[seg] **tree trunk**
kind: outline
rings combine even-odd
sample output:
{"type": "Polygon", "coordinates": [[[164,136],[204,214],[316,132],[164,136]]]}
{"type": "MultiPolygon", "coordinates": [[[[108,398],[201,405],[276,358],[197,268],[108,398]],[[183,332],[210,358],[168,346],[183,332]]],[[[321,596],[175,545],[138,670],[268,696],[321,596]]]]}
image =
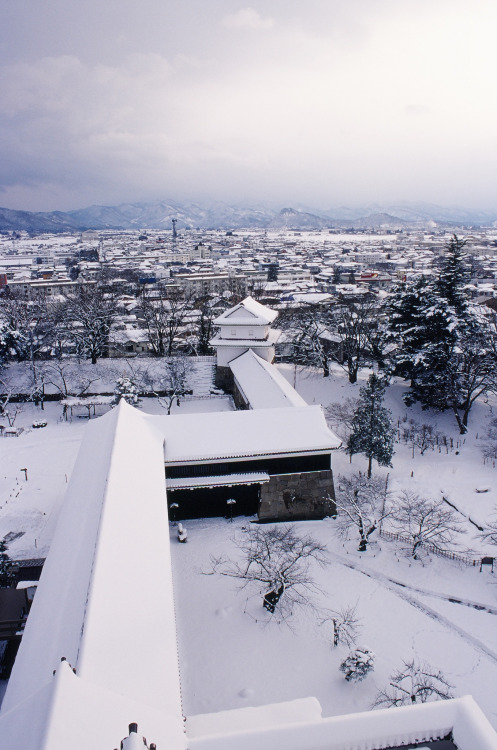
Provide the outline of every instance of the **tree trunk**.
{"type": "Polygon", "coordinates": [[[466,417],[466,425],[463,418],[462,420],[458,410],[457,405],[453,404],[452,407],[460,432],[461,436],[467,432],[467,414],[466,417]]]}
{"type": "Polygon", "coordinates": [[[368,468],[367,477],[370,478],[371,478],[372,474],[372,458],[371,454],[368,458],[368,468]]]}
{"type": "Polygon", "coordinates": [[[358,549],[359,552],[363,552],[367,551],[368,536],[365,532],[362,520],[360,518],[358,528],[359,526],[360,541],[358,549]]]}
{"type": "Polygon", "coordinates": [[[351,384],[356,384],[357,380],[358,369],[351,358],[348,358],[347,363],[348,379],[351,384]]]}

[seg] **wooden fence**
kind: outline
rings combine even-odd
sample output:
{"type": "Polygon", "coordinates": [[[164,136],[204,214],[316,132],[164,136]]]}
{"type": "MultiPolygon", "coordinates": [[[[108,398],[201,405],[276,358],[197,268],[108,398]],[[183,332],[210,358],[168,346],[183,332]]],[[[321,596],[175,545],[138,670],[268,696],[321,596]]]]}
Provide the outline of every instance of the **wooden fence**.
{"type": "MultiPolygon", "coordinates": [[[[429,552],[437,556],[462,563],[468,566],[476,566],[480,567],[482,562],[481,558],[476,558],[469,555],[462,554],[447,550],[443,550],[438,548],[434,545],[427,543],[422,543],[420,546],[429,552]]],[[[413,548],[413,541],[409,538],[397,533],[391,532],[381,529],[379,535],[383,538],[395,541],[399,541],[413,548]]]]}

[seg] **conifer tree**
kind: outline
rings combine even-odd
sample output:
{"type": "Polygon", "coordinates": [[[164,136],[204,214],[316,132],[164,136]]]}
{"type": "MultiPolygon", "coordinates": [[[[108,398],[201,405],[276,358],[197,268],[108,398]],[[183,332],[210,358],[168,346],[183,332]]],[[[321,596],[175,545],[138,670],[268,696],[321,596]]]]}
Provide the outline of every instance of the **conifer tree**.
{"type": "Polygon", "coordinates": [[[391,342],[397,347],[392,360],[393,372],[411,380],[411,388],[403,397],[408,406],[418,400],[424,408],[434,408],[442,411],[452,409],[462,435],[467,431],[469,413],[476,399],[480,396],[497,389],[497,341],[494,329],[479,307],[472,305],[466,286],[467,270],[463,250],[466,242],[454,235],[447,245],[447,251],[437,279],[433,281],[421,278],[415,279],[396,288],[387,306],[391,342]]]}
{"type": "Polygon", "coordinates": [[[12,586],[13,579],[13,575],[10,570],[11,561],[7,551],[7,544],[3,538],[0,542],[0,588],[8,588],[12,586]]]}
{"type": "Polygon", "coordinates": [[[418,276],[408,282],[403,282],[393,288],[391,296],[386,306],[389,332],[388,336],[389,342],[396,348],[392,357],[392,369],[395,374],[410,380],[414,380],[416,372],[417,356],[427,342],[428,333],[426,324],[428,311],[435,301],[435,290],[432,280],[425,276],[418,276]]]}
{"type": "Polygon", "coordinates": [[[123,376],[117,380],[115,385],[113,403],[118,404],[122,397],[128,404],[135,406],[139,406],[141,402],[139,395],[139,389],[132,379],[126,376],[123,376]]]}
{"type": "Polygon", "coordinates": [[[374,459],[382,466],[391,466],[391,461],[394,451],[394,430],[391,420],[391,412],[382,405],[385,392],[384,384],[374,372],[369,378],[367,384],[360,389],[359,402],[352,421],[352,431],[348,440],[347,449],[351,456],[357,453],[364,453],[368,459],[368,479],[372,474],[372,460],[374,459]]]}
{"type": "Polygon", "coordinates": [[[447,252],[445,256],[437,282],[438,292],[439,296],[446,301],[447,305],[452,308],[459,319],[464,317],[468,307],[468,297],[465,286],[469,279],[463,249],[467,243],[467,240],[462,240],[454,234],[446,246],[447,252]]]}

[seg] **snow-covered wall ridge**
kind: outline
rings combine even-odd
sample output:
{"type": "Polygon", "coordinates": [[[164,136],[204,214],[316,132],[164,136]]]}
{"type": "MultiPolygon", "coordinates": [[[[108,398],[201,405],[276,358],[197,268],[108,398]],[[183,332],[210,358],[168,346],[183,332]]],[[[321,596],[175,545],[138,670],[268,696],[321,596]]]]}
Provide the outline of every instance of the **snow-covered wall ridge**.
{"type": "Polygon", "coordinates": [[[248,707],[186,717],[186,732],[189,739],[211,735],[218,735],[233,732],[250,731],[278,726],[285,724],[306,723],[321,720],[322,708],[316,697],[310,697],[278,703],[274,703],[255,707],[248,707]]]}
{"type": "Polygon", "coordinates": [[[381,750],[401,745],[420,743],[442,738],[452,733],[458,750],[497,750],[497,735],[470,695],[466,697],[411,706],[378,710],[299,723],[282,724],[273,727],[229,732],[222,734],[189,738],[189,750],[277,750],[381,750]]]}

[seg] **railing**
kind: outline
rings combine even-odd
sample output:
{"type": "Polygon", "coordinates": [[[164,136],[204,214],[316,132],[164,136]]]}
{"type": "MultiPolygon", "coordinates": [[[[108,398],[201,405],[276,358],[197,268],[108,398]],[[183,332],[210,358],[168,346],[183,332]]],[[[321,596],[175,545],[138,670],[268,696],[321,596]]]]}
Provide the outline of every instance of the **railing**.
{"type": "Polygon", "coordinates": [[[192,394],[186,394],[185,396],[181,396],[179,400],[190,401],[206,400],[217,399],[223,399],[232,398],[231,394],[226,393],[218,394],[207,394],[199,394],[198,395],[192,394]]]}
{"type": "MultiPolygon", "coordinates": [[[[481,558],[475,558],[468,555],[461,554],[447,550],[443,550],[438,548],[432,544],[422,542],[419,546],[437,556],[459,562],[469,566],[481,566],[481,558]]],[[[380,532],[380,536],[384,538],[396,541],[400,541],[412,548],[414,544],[413,540],[398,533],[386,531],[382,529],[380,532]]]]}

